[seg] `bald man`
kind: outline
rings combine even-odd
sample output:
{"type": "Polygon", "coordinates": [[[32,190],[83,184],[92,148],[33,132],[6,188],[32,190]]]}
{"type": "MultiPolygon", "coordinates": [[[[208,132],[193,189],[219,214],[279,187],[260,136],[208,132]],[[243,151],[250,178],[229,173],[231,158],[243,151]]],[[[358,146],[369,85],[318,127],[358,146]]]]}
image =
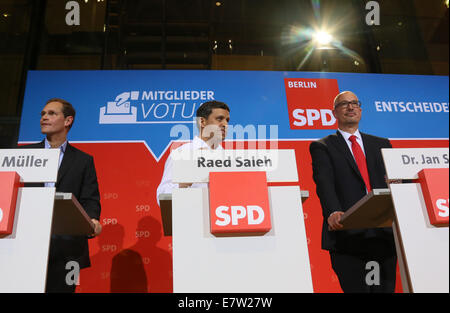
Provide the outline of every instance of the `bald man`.
{"type": "Polygon", "coordinates": [[[323,217],[322,240],[322,249],[329,251],[332,267],[338,277],[342,291],[351,293],[362,292],[394,292],[395,288],[396,268],[396,257],[395,246],[392,229],[388,228],[349,230],[343,230],[340,221],[343,213],[374,188],[387,188],[385,176],[385,170],[380,148],[392,148],[388,139],[372,136],[359,131],[359,125],[362,115],[362,106],[357,96],[352,91],[344,91],[337,95],[334,101],[333,114],[337,120],[338,128],[336,133],[311,143],[310,150],[312,159],[313,177],[316,184],[316,191],[321,203],[323,217]]]}

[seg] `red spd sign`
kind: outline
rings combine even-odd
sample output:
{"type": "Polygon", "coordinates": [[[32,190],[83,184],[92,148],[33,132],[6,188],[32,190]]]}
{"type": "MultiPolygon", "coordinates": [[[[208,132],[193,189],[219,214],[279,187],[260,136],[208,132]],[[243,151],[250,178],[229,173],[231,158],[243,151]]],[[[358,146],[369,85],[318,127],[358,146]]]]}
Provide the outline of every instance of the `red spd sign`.
{"type": "Polygon", "coordinates": [[[20,176],[15,172],[0,172],[0,191],[1,189],[0,198],[0,236],[11,235],[14,222],[15,210],[16,206],[17,194],[20,183],[20,176]]]}
{"type": "Polygon", "coordinates": [[[291,129],[337,129],[336,120],[332,113],[334,99],[339,92],[338,84],[336,79],[314,79],[292,78],[285,78],[285,87],[288,107],[290,126],[291,129]]]}
{"type": "Polygon", "coordinates": [[[430,221],[431,224],[437,226],[449,226],[449,168],[445,169],[423,169],[418,174],[422,190],[430,221]]]}
{"type": "Polygon", "coordinates": [[[211,233],[217,236],[224,235],[260,235],[267,232],[271,229],[271,224],[266,172],[211,172],[209,185],[210,203],[210,219],[211,233]]]}

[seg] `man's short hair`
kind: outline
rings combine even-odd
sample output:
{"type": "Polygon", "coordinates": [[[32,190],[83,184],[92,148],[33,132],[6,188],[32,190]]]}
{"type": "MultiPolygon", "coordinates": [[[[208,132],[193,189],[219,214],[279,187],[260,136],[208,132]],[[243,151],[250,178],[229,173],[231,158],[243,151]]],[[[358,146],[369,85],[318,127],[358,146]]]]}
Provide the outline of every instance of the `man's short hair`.
{"type": "Polygon", "coordinates": [[[211,114],[213,109],[222,109],[226,110],[229,112],[231,111],[226,103],[214,100],[215,101],[209,101],[204,103],[197,109],[196,114],[197,118],[204,117],[202,118],[208,119],[209,115],[211,114]]]}
{"type": "Polygon", "coordinates": [[[335,109],[337,104],[339,103],[337,102],[338,100],[343,94],[350,93],[354,95],[356,96],[354,97],[357,97],[356,94],[351,91],[350,91],[346,90],[348,91],[343,91],[338,94],[334,99],[333,104],[333,108],[335,109]]]}
{"type": "Polygon", "coordinates": [[[49,99],[46,103],[46,105],[51,102],[58,102],[62,104],[63,106],[63,107],[62,111],[65,118],[69,116],[73,116],[73,120],[69,128],[70,129],[74,123],[75,119],[76,112],[72,104],[65,100],[60,98],[51,98],[53,99],[49,99]]]}

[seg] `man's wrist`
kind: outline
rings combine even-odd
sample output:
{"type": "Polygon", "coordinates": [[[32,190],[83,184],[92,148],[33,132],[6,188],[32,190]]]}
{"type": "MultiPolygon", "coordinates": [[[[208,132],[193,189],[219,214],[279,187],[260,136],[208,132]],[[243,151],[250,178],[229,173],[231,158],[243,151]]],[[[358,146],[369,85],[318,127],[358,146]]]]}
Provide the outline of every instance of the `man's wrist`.
{"type": "Polygon", "coordinates": [[[341,212],[339,211],[335,211],[331,213],[328,217],[329,218],[335,214],[341,212]]]}

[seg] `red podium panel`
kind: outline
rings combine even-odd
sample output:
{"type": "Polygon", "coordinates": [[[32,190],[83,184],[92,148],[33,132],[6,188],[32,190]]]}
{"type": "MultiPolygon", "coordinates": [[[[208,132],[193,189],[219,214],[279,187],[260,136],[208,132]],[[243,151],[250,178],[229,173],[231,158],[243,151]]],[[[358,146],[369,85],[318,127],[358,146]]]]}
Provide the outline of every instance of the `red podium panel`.
{"type": "Polygon", "coordinates": [[[431,224],[435,226],[449,226],[449,168],[439,168],[437,169],[423,169],[418,174],[428,214],[431,224]]]}
{"type": "Polygon", "coordinates": [[[267,233],[271,228],[270,212],[266,172],[210,172],[210,221],[211,233],[216,236],[231,235],[255,235],[267,233]]]}
{"type": "Polygon", "coordinates": [[[14,221],[16,205],[18,189],[20,185],[20,176],[15,172],[0,172],[0,191],[1,189],[0,198],[0,236],[10,235],[12,232],[14,221]]]}

